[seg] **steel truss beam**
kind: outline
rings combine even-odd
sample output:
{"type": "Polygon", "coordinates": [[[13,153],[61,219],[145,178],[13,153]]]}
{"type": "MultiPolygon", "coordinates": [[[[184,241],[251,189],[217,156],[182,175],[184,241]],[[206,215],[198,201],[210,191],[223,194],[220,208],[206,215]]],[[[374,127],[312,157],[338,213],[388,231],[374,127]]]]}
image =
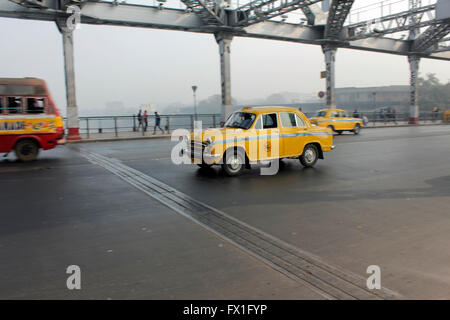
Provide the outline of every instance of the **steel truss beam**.
{"type": "Polygon", "coordinates": [[[214,0],[181,0],[185,5],[195,13],[199,15],[204,22],[209,25],[226,25],[226,14],[223,6],[218,1],[214,0]]]}
{"type": "Polygon", "coordinates": [[[394,33],[402,31],[412,30],[426,26],[428,26],[436,23],[433,12],[437,6],[433,5],[426,6],[394,14],[389,15],[379,18],[353,24],[346,26],[348,33],[347,40],[353,40],[381,36],[385,34],[394,33]],[[421,21],[426,16],[428,20],[421,21]]]}
{"type": "MultiPolygon", "coordinates": [[[[213,34],[222,31],[227,31],[238,37],[249,37],[321,45],[325,43],[323,27],[284,23],[272,21],[266,21],[239,28],[235,28],[215,26],[209,26],[195,13],[186,13],[185,10],[165,8],[161,10],[156,7],[123,4],[115,5],[109,2],[92,2],[88,1],[81,4],[81,23],[103,25],[127,26],[175,30],[213,34]]],[[[353,49],[403,55],[411,55],[409,41],[390,39],[379,37],[341,42],[338,46],[353,49]]],[[[0,17],[4,17],[48,21],[55,21],[59,17],[67,18],[68,14],[63,10],[27,8],[9,1],[0,1],[0,17]]],[[[450,52],[424,52],[417,55],[427,58],[446,60],[450,60],[450,52]]]]}
{"type": "Polygon", "coordinates": [[[347,17],[354,2],[354,0],[333,0],[329,12],[326,26],[325,31],[325,39],[338,39],[342,30],[345,21],[347,17]]]}
{"type": "Polygon", "coordinates": [[[450,22],[444,22],[439,24],[433,25],[426,29],[419,37],[414,40],[412,47],[412,51],[419,52],[423,52],[431,48],[436,46],[444,37],[450,33],[450,22]]]}
{"type": "Polygon", "coordinates": [[[309,6],[310,6],[323,0],[289,0],[285,1],[275,0],[256,0],[235,10],[236,16],[234,25],[241,26],[246,26],[270,19],[287,13],[295,10],[302,9],[308,19],[308,24],[313,24],[315,17],[309,6]]]}

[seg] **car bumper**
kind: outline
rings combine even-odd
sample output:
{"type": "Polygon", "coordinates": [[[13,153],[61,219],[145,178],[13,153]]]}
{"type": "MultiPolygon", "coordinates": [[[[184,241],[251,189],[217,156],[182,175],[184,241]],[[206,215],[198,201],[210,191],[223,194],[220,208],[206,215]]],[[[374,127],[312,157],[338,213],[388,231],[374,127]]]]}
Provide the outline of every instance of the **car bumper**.
{"type": "Polygon", "coordinates": [[[221,160],[222,156],[219,154],[212,154],[200,151],[192,153],[188,148],[182,148],[182,153],[187,155],[188,159],[189,157],[193,163],[200,163],[204,162],[210,164],[216,164],[221,160]]]}

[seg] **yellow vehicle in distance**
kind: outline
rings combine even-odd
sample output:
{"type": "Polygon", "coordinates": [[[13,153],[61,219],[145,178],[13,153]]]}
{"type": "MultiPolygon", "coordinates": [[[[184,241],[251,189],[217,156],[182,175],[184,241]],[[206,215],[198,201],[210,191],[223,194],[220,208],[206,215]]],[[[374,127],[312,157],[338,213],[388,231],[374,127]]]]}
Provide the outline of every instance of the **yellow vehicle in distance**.
{"type": "Polygon", "coordinates": [[[318,112],[317,116],[310,118],[310,122],[315,125],[322,127],[327,127],[341,135],[343,131],[349,131],[355,134],[359,134],[364,122],[363,119],[359,118],[350,117],[346,111],[341,109],[323,109],[318,112]]]}
{"type": "Polygon", "coordinates": [[[299,159],[302,165],[306,167],[313,167],[318,159],[324,159],[323,153],[334,149],[332,131],[328,128],[312,126],[306,116],[296,108],[280,107],[247,107],[234,112],[228,119],[222,128],[209,129],[199,132],[195,132],[184,138],[186,143],[184,151],[192,161],[201,167],[207,167],[220,164],[227,175],[232,176],[238,175],[246,168],[250,168],[251,164],[279,159],[290,158],[299,159]]]}

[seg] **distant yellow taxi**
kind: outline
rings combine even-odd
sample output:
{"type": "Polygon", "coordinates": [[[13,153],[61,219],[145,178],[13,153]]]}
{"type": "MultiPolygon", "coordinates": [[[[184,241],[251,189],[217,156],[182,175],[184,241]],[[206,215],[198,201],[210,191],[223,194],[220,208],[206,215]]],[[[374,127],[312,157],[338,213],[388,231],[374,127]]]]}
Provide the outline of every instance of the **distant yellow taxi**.
{"type": "Polygon", "coordinates": [[[247,107],[234,112],[225,123],[223,128],[209,129],[193,133],[185,137],[186,143],[184,151],[192,161],[202,167],[221,164],[225,173],[230,176],[235,176],[241,173],[244,168],[250,168],[251,164],[260,162],[286,158],[298,158],[304,167],[312,167],[318,159],[323,159],[323,153],[334,149],[332,130],[311,125],[306,116],[296,108],[278,107],[247,107]]]}
{"type": "Polygon", "coordinates": [[[346,111],[341,109],[323,109],[318,112],[317,116],[310,118],[311,123],[321,127],[327,127],[334,131],[340,134],[344,131],[350,131],[358,135],[360,131],[363,126],[363,119],[359,118],[350,117],[346,111]]]}

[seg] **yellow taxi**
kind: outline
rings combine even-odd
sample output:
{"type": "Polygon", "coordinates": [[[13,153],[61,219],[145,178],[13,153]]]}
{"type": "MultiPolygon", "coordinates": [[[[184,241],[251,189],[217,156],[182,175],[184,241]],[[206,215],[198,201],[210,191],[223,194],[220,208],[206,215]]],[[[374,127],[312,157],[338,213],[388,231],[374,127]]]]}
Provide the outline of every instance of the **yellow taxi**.
{"type": "Polygon", "coordinates": [[[260,162],[286,158],[292,158],[299,159],[302,165],[306,167],[312,167],[320,159],[324,159],[323,153],[334,149],[332,130],[311,125],[306,116],[296,108],[280,107],[245,107],[233,113],[225,123],[223,128],[209,129],[192,133],[184,138],[186,143],[184,151],[192,161],[202,167],[207,167],[220,164],[227,175],[232,176],[238,175],[252,164],[260,162]]]}
{"type": "Polygon", "coordinates": [[[360,131],[363,126],[364,119],[358,118],[350,117],[346,111],[341,109],[323,109],[318,112],[317,116],[310,118],[310,122],[315,125],[322,127],[327,127],[341,135],[343,131],[350,131],[358,135],[360,131]]]}

